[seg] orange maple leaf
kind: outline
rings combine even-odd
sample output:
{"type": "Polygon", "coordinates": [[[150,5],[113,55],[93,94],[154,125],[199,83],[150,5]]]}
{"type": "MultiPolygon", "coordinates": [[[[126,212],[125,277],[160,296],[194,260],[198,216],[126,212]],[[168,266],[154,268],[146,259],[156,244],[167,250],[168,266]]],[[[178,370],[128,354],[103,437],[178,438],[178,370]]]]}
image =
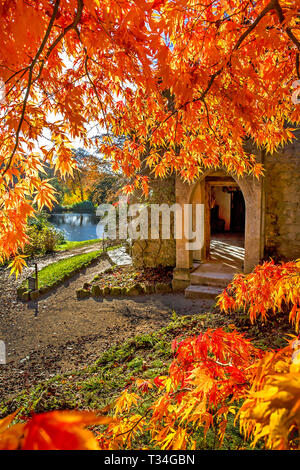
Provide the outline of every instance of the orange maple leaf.
{"type": "Polygon", "coordinates": [[[15,417],[16,413],[5,418],[0,423],[0,450],[14,450],[18,449],[27,450],[99,450],[98,444],[93,433],[85,428],[86,426],[93,425],[110,424],[114,419],[104,416],[98,416],[94,413],[89,412],[71,411],[55,411],[35,415],[25,423],[18,423],[12,426],[9,426],[15,417]]]}

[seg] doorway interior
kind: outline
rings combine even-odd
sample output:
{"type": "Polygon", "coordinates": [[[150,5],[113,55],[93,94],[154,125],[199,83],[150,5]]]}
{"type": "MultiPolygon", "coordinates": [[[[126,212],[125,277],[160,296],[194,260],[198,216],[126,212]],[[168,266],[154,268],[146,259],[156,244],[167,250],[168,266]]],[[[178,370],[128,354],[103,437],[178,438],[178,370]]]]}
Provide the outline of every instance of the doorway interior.
{"type": "Polygon", "coordinates": [[[205,179],[205,256],[206,260],[222,264],[236,271],[242,271],[243,269],[245,251],[244,247],[245,237],[245,223],[246,211],[244,197],[236,181],[231,176],[207,176],[205,179]]]}

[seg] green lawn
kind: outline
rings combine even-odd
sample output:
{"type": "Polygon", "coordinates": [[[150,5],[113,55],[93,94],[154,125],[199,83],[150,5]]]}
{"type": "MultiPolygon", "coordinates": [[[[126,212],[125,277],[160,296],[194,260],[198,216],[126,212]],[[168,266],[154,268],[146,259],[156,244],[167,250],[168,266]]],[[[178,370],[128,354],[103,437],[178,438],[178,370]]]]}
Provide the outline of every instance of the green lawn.
{"type": "MultiPolygon", "coordinates": [[[[62,282],[66,277],[70,276],[74,272],[79,269],[89,265],[92,261],[99,257],[103,250],[97,250],[91,252],[72,256],[68,258],[58,261],[47,266],[43,268],[39,271],[38,278],[39,288],[47,286],[51,286],[57,283],[62,282]]],[[[27,287],[27,280],[25,280],[22,285],[22,287],[27,287]]]]}
{"type": "Polygon", "coordinates": [[[103,241],[100,239],[91,239],[93,240],[75,241],[66,241],[65,243],[57,245],[55,248],[55,250],[59,251],[63,251],[70,250],[75,248],[87,246],[92,245],[97,243],[101,243],[103,241]]]}

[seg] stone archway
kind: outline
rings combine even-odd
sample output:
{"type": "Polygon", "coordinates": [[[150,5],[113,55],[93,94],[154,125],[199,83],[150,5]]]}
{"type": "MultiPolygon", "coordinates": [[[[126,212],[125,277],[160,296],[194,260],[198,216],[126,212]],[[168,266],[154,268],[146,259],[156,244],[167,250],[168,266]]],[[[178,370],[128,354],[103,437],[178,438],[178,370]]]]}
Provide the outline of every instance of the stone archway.
{"type": "MultiPolygon", "coordinates": [[[[263,196],[262,181],[258,180],[251,176],[247,176],[240,178],[222,171],[222,175],[230,176],[237,184],[242,192],[244,198],[246,210],[245,229],[245,247],[244,272],[249,273],[261,259],[263,255],[263,196]]],[[[181,205],[183,210],[184,204],[193,204],[197,199],[197,202],[207,207],[206,195],[204,182],[206,177],[217,172],[207,170],[194,184],[189,184],[183,181],[178,177],[175,184],[176,202],[181,205]],[[197,198],[193,197],[197,191],[197,198]]],[[[193,253],[185,248],[188,240],[184,237],[184,229],[182,238],[176,240],[176,266],[174,273],[173,287],[177,289],[181,289],[189,285],[190,281],[190,274],[193,267],[193,253]]],[[[204,212],[204,230],[208,230],[205,220],[205,209],[204,212]]],[[[207,251],[207,245],[202,247],[203,252],[207,251]]],[[[203,240],[207,240],[207,235],[203,240]]]]}

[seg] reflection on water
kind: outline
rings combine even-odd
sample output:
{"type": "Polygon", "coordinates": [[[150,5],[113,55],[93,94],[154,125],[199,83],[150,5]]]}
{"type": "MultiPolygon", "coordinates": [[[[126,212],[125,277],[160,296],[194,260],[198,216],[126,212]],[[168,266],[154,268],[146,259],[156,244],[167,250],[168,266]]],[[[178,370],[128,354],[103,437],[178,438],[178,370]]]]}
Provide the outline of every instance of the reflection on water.
{"type": "MultiPolygon", "coordinates": [[[[61,230],[64,234],[66,239],[70,241],[78,241],[89,240],[98,238],[97,236],[96,229],[99,218],[94,214],[89,214],[85,213],[81,214],[75,213],[63,213],[57,214],[53,213],[49,220],[57,229],[61,230]]],[[[100,234],[102,231],[100,228],[100,234]]]]}

